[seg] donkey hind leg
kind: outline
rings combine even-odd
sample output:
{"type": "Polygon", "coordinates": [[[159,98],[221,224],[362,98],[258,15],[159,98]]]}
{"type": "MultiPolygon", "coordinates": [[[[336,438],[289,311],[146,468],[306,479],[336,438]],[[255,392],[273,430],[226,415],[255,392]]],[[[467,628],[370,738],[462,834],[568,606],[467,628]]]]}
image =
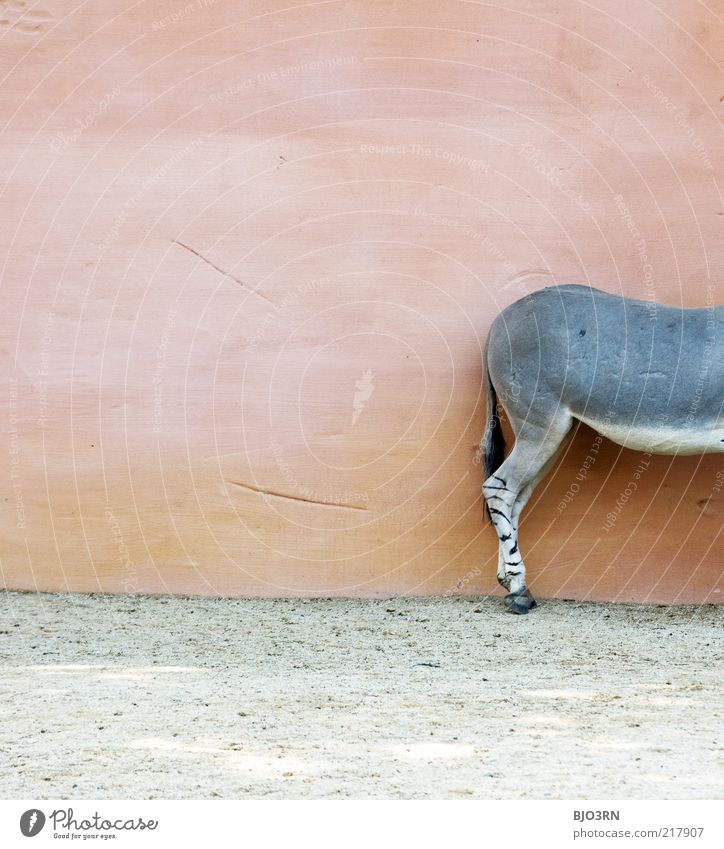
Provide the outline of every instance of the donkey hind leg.
{"type": "MultiPolygon", "coordinates": [[[[520,516],[534,491],[553,466],[564,444],[569,441],[574,431],[572,427],[561,441],[559,446],[532,480],[528,481],[520,491],[513,505],[511,513],[511,520],[516,538],[519,538],[519,526],[520,516]]],[[[520,599],[512,594],[506,599],[507,606],[516,612],[526,613],[537,604],[527,588],[523,590],[520,599]]],[[[505,570],[506,566],[504,548],[500,544],[499,555],[498,580],[505,586],[506,577],[505,570]]]]}
{"type": "Polygon", "coordinates": [[[554,462],[557,453],[571,428],[572,420],[567,416],[561,416],[546,429],[523,425],[518,433],[512,452],[496,471],[483,483],[483,491],[499,540],[499,563],[498,580],[510,593],[505,600],[506,606],[515,613],[525,613],[536,604],[526,585],[524,561],[518,547],[518,523],[519,515],[537,483],[554,462]]]}
{"type": "MultiPolygon", "coordinates": [[[[574,434],[576,428],[570,427],[569,429],[561,440],[559,445],[534,477],[528,481],[520,491],[514,503],[511,517],[515,530],[518,535],[518,527],[521,513],[538,485],[553,467],[564,445],[568,443],[574,434]]],[[[504,561],[502,555],[500,559],[504,561]]]]}

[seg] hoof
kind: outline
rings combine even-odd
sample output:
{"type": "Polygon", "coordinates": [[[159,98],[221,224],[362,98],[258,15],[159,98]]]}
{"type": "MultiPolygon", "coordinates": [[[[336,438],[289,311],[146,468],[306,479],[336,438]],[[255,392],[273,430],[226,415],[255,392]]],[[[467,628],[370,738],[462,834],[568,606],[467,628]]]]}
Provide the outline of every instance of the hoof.
{"type": "Polygon", "coordinates": [[[524,588],[516,593],[511,593],[504,598],[504,602],[508,610],[516,614],[524,615],[538,605],[528,589],[524,588]]]}

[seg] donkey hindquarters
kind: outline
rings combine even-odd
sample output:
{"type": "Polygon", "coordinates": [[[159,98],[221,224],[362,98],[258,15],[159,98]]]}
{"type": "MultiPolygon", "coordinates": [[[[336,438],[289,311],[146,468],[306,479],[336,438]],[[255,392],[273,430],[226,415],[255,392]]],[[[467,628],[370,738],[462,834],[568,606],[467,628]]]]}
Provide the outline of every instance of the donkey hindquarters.
{"type": "Polygon", "coordinates": [[[525,566],[518,544],[519,516],[536,486],[551,468],[564,442],[572,435],[575,421],[583,421],[616,443],[638,450],[668,454],[724,451],[722,408],[724,401],[724,307],[685,309],[615,296],[586,286],[566,285],[540,290],[510,305],[495,319],[489,334],[483,363],[488,392],[488,420],[481,448],[487,470],[482,492],[499,540],[498,580],[509,592],[504,601],[512,612],[525,613],[536,604],[527,587],[525,566]],[[497,408],[498,398],[505,409],[515,436],[515,445],[506,459],[497,408]]]}

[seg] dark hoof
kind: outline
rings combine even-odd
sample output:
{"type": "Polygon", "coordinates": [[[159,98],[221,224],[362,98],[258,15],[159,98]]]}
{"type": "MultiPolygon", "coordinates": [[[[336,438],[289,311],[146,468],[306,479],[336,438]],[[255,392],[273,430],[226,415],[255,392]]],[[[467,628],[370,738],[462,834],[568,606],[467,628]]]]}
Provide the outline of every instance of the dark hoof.
{"type": "Polygon", "coordinates": [[[526,588],[515,593],[511,593],[504,598],[504,602],[509,611],[519,615],[527,614],[532,609],[536,607],[537,603],[527,588],[526,588]]]}

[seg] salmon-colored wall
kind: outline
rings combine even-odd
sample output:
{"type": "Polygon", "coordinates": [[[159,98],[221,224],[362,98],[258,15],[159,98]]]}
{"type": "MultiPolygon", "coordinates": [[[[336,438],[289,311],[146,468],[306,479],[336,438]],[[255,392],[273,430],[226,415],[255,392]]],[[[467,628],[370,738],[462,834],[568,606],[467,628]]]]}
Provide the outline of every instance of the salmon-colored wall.
{"type": "MultiPolygon", "coordinates": [[[[537,287],[571,281],[676,304],[701,305],[720,299],[724,253],[722,20],[696,0],[640,4],[594,1],[427,2],[167,2],[76,4],[42,0],[2,3],[0,117],[3,430],[2,583],[11,588],[278,595],[477,593],[495,590],[496,539],[482,517],[477,447],[486,414],[479,358],[487,329],[499,309],[537,287]]],[[[533,591],[542,596],[650,601],[721,601],[722,457],[646,458],[580,432],[553,478],[538,489],[521,530],[533,591]]]]}

